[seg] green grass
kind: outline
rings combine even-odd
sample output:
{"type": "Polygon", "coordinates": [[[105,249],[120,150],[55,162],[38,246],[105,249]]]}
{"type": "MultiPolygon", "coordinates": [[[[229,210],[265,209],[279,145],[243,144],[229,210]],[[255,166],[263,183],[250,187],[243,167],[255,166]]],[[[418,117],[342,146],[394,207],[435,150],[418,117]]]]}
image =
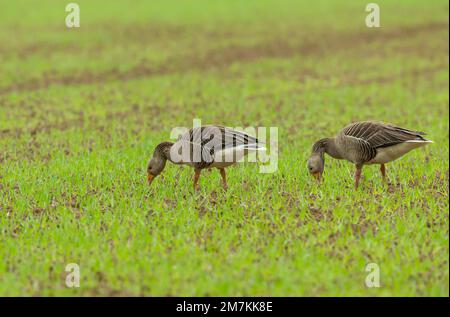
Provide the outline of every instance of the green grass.
{"type": "Polygon", "coordinates": [[[446,1],[378,1],[381,8],[381,29],[367,29],[364,24],[366,1],[240,1],[78,1],[81,8],[81,29],[65,29],[65,4],[47,0],[30,7],[29,1],[2,1],[0,17],[0,295],[52,296],[97,295],[333,296],[449,296],[449,136],[448,5],[446,1]],[[279,128],[279,165],[275,174],[259,174],[257,164],[246,163],[228,169],[229,191],[220,189],[220,174],[216,170],[202,174],[200,193],[192,192],[192,169],[169,165],[150,187],[146,184],[145,167],[157,143],[168,140],[172,127],[191,127],[193,118],[200,118],[203,123],[233,126],[273,126],[279,128]],[[369,119],[385,121],[409,128],[426,131],[434,143],[387,165],[391,186],[383,184],[377,166],[364,167],[361,188],[353,190],[352,164],[327,158],[324,183],[320,186],[307,174],[306,161],[315,140],[332,135],[352,121],[369,119]],[[81,288],[72,289],[65,287],[65,265],[74,262],[81,266],[81,288]],[[367,288],[365,266],[374,261],[381,269],[381,288],[367,288]]]}

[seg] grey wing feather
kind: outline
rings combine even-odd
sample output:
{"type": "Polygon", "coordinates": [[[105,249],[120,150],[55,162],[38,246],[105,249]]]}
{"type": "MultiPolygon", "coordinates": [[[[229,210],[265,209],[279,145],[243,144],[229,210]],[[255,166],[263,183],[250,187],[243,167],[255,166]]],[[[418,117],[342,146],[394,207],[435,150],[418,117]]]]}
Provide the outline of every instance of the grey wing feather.
{"type": "Polygon", "coordinates": [[[200,144],[204,147],[211,149],[216,149],[218,148],[223,149],[236,146],[250,144],[257,144],[259,143],[258,139],[243,132],[221,126],[204,126],[200,127],[197,127],[190,130],[180,137],[183,141],[187,141],[191,143],[200,144]]]}
{"type": "Polygon", "coordinates": [[[244,145],[256,145],[259,143],[258,139],[243,132],[228,128],[224,127],[221,127],[221,128],[223,135],[223,140],[222,144],[224,148],[226,148],[244,145]]]}
{"type": "Polygon", "coordinates": [[[365,121],[361,122],[357,122],[349,125],[342,130],[343,134],[364,140],[369,143],[370,147],[377,148],[385,147],[401,143],[412,140],[427,140],[422,137],[425,133],[417,131],[414,131],[379,122],[365,121]]]}
{"type": "Polygon", "coordinates": [[[177,142],[188,142],[191,148],[191,152],[196,152],[192,155],[197,155],[201,153],[202,161],[198,164],[197,168],[205,168],[213,162],[214,153],[217,151],[232,147],[243,145],[255,145],[259,144],[258,139],[243,132],[221,126],[214,126],[211,125],[207,126],[196,127],[181,135],[177,142]]]}
{"type": "Polygon", "coordinates": [[[339,145],[343,150],[343,157],[352,162],[356,164],[367,162],[373,159],[376,155],[376,149],[371,146],[368,142],[361,138],[355,137],[350,135],[346,135],[342,134],[338,139],[339,145]]]}

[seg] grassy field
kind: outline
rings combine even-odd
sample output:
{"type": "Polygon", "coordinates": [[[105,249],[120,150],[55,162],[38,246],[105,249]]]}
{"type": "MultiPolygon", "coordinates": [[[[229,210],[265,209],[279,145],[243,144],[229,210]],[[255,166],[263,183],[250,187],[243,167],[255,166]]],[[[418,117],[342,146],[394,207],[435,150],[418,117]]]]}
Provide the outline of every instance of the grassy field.
{"type": "Polygon", "coordinates": [[[449,85],[448,1],[377,1],[381,8],[381,29],[364,26],[366,1],[287,1],[283,0],[215,1],[77,1],[81,10],[81,28],[65,28],[65,2],[46,0],[37,2],[0,0],[0,295],[53,296],[103,295],[124,296],[248,296],[449,296],[449,85]],[[276,174],[260,174],[257,164],[245,163],[228,169],[229,191],[221,189],[218,171],[204,172],[199,193],[192,191],[192,169],[169,165],[150,187],[146,183],[146,165],[157,143],[168,140],[173,126],[191,127],[194,117],[206,124],[279,127],[279,160],[276,174]],[[361,187],[353,190],[353,164],[327,159],[324,182],[319,186],[307,172],[306,161],[315,140],[332,135],[349,122],[370,119],[385,121],[426,132],[435,143],[387,165],[390,184],[383,184],[377,166],[364,167],[361,187]],[[365,265],[372,262],[380,265],[381,288],[367,288],[365,265]],[[80,288],[68,288],[65,284],[67,263],[78,263],[81,271],[80,288]]]}

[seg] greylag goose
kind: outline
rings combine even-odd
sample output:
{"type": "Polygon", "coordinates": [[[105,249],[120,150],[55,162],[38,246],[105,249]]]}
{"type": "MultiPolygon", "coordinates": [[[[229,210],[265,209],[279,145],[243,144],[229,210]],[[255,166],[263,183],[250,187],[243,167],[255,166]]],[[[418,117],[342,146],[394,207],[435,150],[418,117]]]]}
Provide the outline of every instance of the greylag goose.
{"type": "Polygon", "coordinates": [[[350,124],[341,130],[336,137],[330,138],[325,138],[318,141],[313,145],[312,152],[307,164],[309,172],[320,182],[324,168],[324,152],[336,159],[344,159],[356,164],[355,181],[355,188],[358,188],[363,165],[372,164],[380,164],[380,170],[384,181],[386,177],[385,164],[395,160],[413,149],[420,147],[433,142],[422,137],[425,133],[406,129],[389,124],[378,122],[364,121],[350,124]]]}
{"type": "Polygon", "coordinates": [[[181,135],[175,143],[169,142],[163,142],[157,145],[147,167],[148,182],[151,184],[155,177],[161,173],[165,167],[167,160],[175,164],[184,164],[194,168],[194,179],[193,181],[194,189],[198,189],[198,182],[202,168],[218,168],[221,174],[223,187],[228,188],[226,177],[225,168],[238,162],[246,155],[250,152],[264,150],[266,149],[260,146],[258,139],[243,132],[221,126],[215,126],[211,125],[207,126],[196,127],[181,135]]]}

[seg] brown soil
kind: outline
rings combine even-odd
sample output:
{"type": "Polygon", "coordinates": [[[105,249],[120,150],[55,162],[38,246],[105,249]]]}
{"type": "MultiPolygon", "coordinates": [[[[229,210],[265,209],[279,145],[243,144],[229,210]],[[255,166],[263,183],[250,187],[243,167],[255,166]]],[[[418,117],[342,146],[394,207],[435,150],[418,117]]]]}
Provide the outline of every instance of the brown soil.
{"type": "MultiPolygon", "coordinates": [[[[224,68],[235,62],[246,63],[265,58],[281,58],[325,54],[334,54],[338,51],[347,50],[352,50],[359,47],[376,43],[382,43],[397,39],[410,37],[438,32],[448,31],[448,23],[433,23],[429,24],[411,27],[397,28],[393,30],[383,30],[375,33],[368,29],[363,32],[353,33],[337,33],[310,34],[297,42],[290,43],[281,39],[275,39],[252,46],[230,46],[224,49],[213,49],[201,54],[197,52],[191,52],[167,59],[162,65],[151,67],[146,62],[142,62],[127,70],[122,71],[116,68],[98,72],[82,71],[73,75],[62,74],[55,72],[45,75],[39,79],[30,79],[8,86],[0,87],[0,95],[16,91],[26,91],[44,88],[54,85],[69,85],[99,83],[113,81],[124,81],[146,77],[197,70],[204,71],[213,68],[224,68]]],[[[448,41],[443,38],[443,43],[438,54],[444,53],[448,56],[448,41]]]]}

